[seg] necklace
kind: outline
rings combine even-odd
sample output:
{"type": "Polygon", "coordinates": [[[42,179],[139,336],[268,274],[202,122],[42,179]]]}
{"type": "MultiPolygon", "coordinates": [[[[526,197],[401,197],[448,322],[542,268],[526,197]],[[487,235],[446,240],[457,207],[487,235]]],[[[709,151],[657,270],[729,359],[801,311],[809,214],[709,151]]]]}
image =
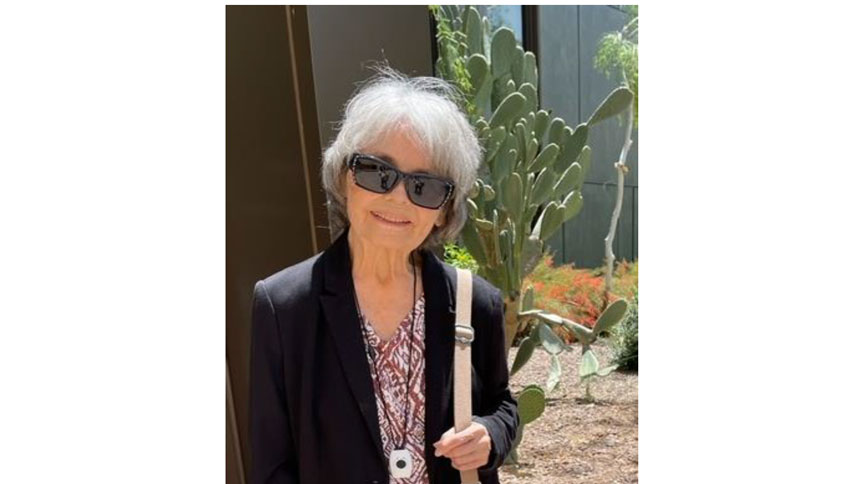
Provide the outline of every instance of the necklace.
{"type": "MultiPolygon", "coordinates": [[[[412,317],[410,325],[408,369],[406,383],[406,403],[404,407],[402,440],[391,452],[389,458],[389,467],[392,477],[408,477],[412,475],[413,461],[412,456],[405,447],[406,439],[406,432],[408,428],[409,390],[411,382],[411,367],[414,331],[417,279],[417,269],[414,262],[414,252],[409,254],[413,270],[413,288],[412,317]]],[[[359,322],[362,326],[362,334],[365,345],[366,354],[370,356],[373,366],[374,373],[377,382],[381,384],[378,373],[375,353],[370,346],[365,328],[362,322],[362,315],[354,285],[353,286],[353,293],[359,318],[359,322]]],[[[380,391],[380,396],[383,403],[383,411],[390,428],[393,428],[384,396],[384,392],[380,391]]]]}

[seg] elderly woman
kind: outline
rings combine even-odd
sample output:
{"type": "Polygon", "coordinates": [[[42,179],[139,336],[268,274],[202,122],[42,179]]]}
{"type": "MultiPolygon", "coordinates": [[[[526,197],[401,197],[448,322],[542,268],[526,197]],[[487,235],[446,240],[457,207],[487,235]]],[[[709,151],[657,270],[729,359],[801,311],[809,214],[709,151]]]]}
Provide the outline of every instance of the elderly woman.
{"type": "Polygon", "coordinates": [[[258,282],[254,290],[251,369],[250,436],[252,451],[252,483],[460,483],[460,471],[476,469],[481,483],[498,483],[497,469],[511,448],[519,419],[508,385],[507,359],[504,349],[503,303],[500,291],[477,275],[473,278],[472,320],[475,336],[471,349],[472,424],[458,433],[453,424],[453,375],[456,269],[440,260],[430,249],[456,237],[467,216],[466,197],[476,178],[482,151],[473,129],[452,99],[456,91],[442,80],[427,77],[409,78],[385,67],[349,100],[337,137],[324,154],[322,177],[337,238],[327,250],[258,282]]]}

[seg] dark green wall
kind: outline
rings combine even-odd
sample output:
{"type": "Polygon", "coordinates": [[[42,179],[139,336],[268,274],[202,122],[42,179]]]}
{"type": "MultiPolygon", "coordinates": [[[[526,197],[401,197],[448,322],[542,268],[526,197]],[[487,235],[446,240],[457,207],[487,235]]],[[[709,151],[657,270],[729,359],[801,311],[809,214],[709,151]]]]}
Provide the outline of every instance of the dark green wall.
{"type": "MultiPolygon", "coordinates": [[[[552,116],[562,117],[571,126],[585,121],[609,92],[619,85],[618,80],[610,80],[594,68],[594,59],[600,38],[604,33],[622,28],[628,16],[613,6],[574,6],[554,5],[538,7],[538,56],[540,72],[540,94],[542,109],[552,109],[552,116]]],[[[588,143],[593,150],[591,167],[583,187],[584,207],[578,216],[567,223],[550,241],[551,250],[555,252],[555,263],[573,263],[579,267],[595,267],[603,264],[604,256],[603,241],[608,232],[611,214],[615,202],[617,177],[613,164],[618,160],[624,139],[624,128],[616,118],[602,123],[590,131],[588,143]]],[[[638,258],[637,221],[638,175],[638,131],[634,129],[632,146],[627,158],[628,172],[625,177],[624,199],[613,248],[617,260],[638,258]]]]}

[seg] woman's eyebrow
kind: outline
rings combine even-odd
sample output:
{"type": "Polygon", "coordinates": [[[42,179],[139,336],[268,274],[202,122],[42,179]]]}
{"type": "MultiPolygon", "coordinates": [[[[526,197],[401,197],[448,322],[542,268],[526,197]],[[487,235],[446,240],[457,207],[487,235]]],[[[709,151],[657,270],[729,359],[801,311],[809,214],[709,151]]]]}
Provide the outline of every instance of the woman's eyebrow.
{"type": "MultiPolygon", "coordinates": [[[[399,169],[401,169],[400,164],[392,157],[386,154],[376,154],[377,157],[387,162],[392,164],[399,169]]],[[[417,170],[407,173],[420,174],[433,174],[429,171],[425,170],[417,170]]]]}

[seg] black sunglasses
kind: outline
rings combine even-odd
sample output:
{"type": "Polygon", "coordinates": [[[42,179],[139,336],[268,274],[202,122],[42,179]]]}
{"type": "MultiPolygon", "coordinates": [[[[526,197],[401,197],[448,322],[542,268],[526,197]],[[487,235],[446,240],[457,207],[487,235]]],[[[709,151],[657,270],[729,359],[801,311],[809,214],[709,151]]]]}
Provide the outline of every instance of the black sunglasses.
{"type": "Polygon", "coordinates": [[[411,174],[402,172],[388,162],[371,155],[355,153],[348,159],[348,167],[352,172],[355,183],[362,188],[375,193],[388,193],[396,187],[400,180],[404,179],[407,195],[411,202],[419,206],[430,209],[438,209],[446,203],[453,193],[455,185],[451,180],[427,174],[411,174]]]}

